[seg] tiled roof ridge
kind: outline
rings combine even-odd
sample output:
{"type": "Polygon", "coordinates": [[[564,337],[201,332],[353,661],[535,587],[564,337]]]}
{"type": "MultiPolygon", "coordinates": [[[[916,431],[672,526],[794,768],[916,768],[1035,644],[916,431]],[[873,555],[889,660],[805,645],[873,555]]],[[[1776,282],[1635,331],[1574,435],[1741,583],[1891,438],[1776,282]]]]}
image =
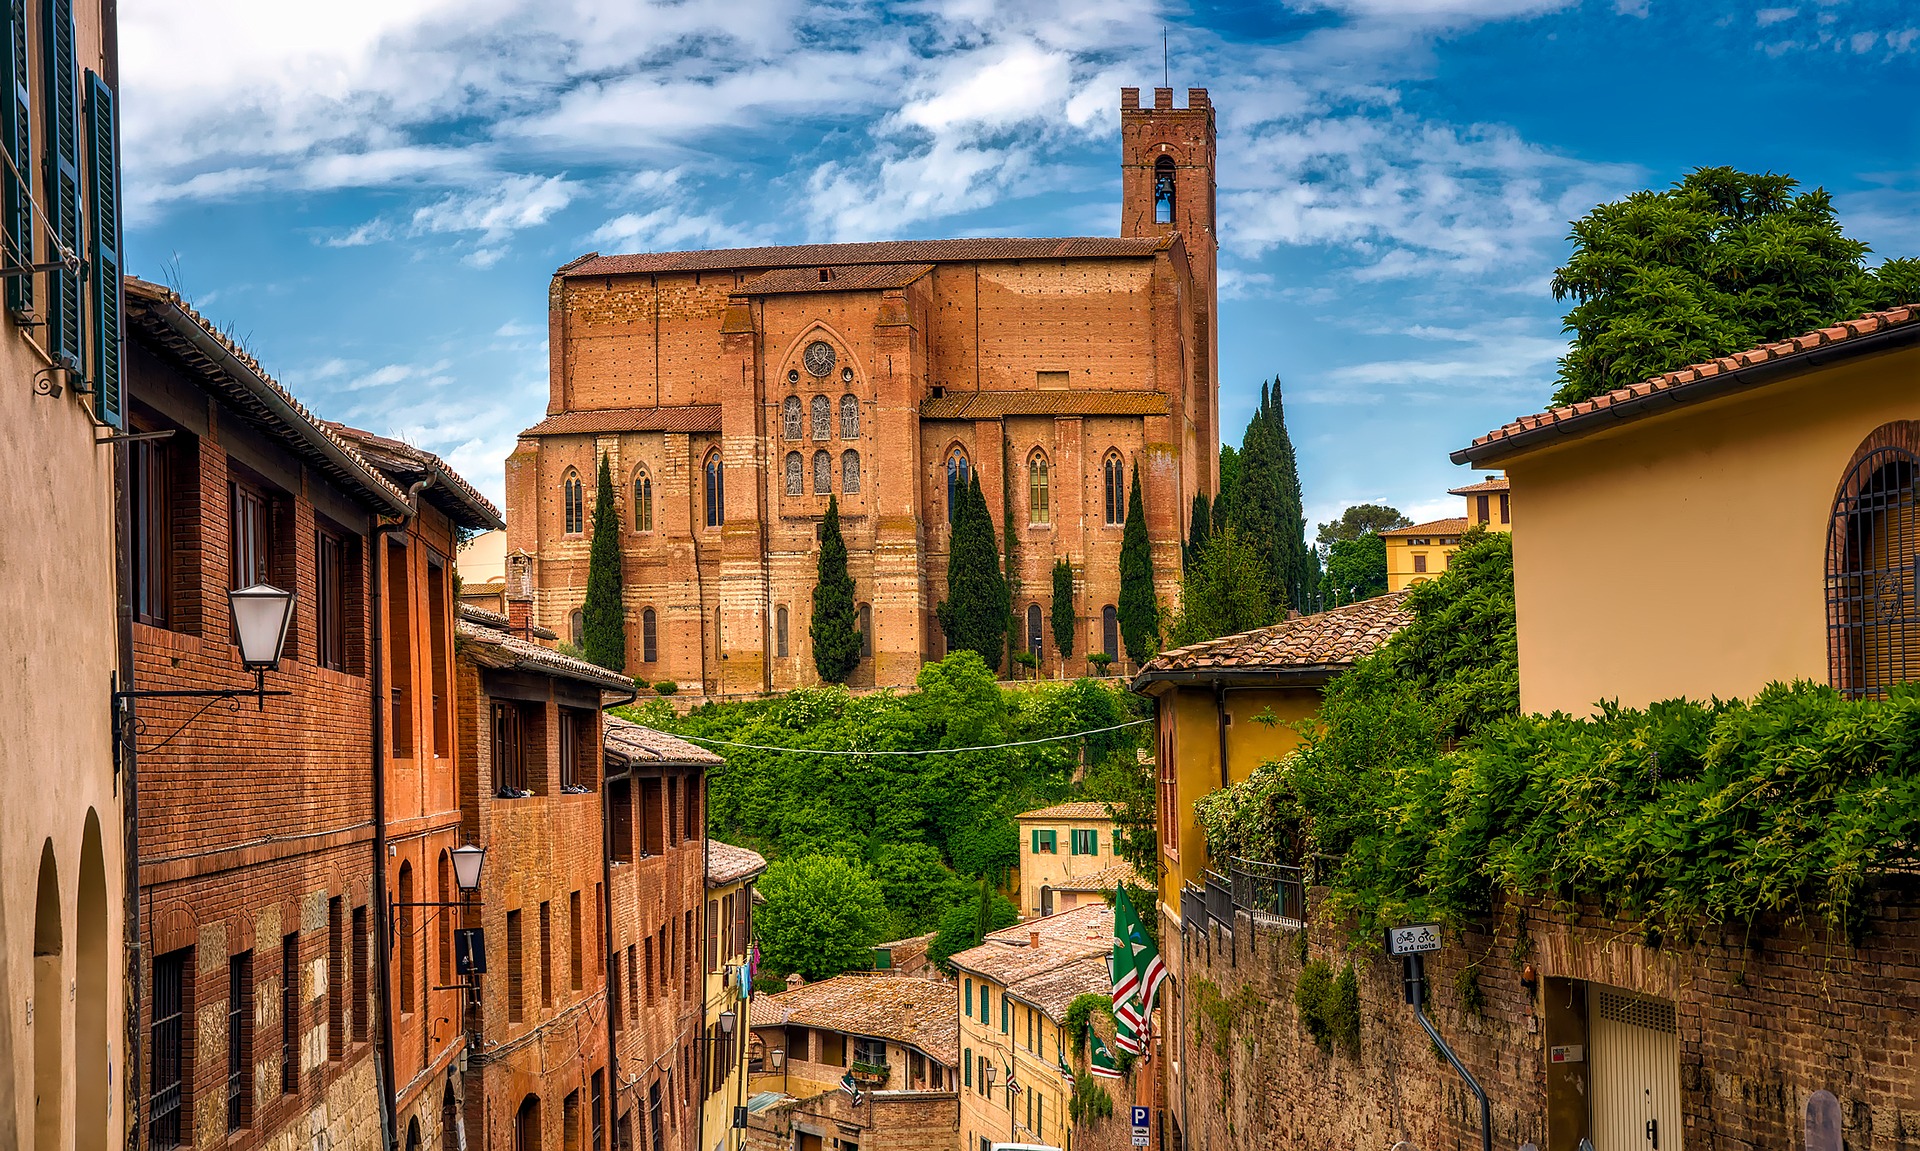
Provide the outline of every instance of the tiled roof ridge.
{"type": "MultiPolygon", "coordinates": [[[[1284,636],[1287,632],[1351,620],[1366,620],[1378,613],[1389,617],[1406,614],[1404,605],[1410,591],[1403,589],[1291,619],[1280,621],[1267,627],[1204,641],[1163,652],[1148,662],[1136,678],[1136,683],[1152,677],[1154,673],[1173,669],[1176,663],[1188,661],[1214,653],[1250,646],[1266,638],[1284,636]]],[[[1350,657],[1343,655],[1339,662],[1350,662],[1357,654],[1350,657]]],[[[1388,634],[1406,622],[1402,620],[1388,634]]]]}
{"type": "Polygon", "coordinates": [[[532,663],[544,670],[595,683],[612,690],[632,690],[633,681],[620,674],[516,637],[503,630],[484,626],[465,619],[456,621],[456,632],[459,637],[480,645],[502,649],[517,663],[532,663]]]}
{"type": "Polygon", "coordinates": [[[1766,343],[1721,357],[1684,366],[1592,397],[1518,418],[1473,440],[1469,447],[1452,454],[1456,462],[1468,462],[1475,449],[1503,442],[1523,433],[1557,425],[1579,417],[1591,415],[1631,401],[1688,387],[1738,371],[1920,321],[1920,304],[1904,304],[1893,308],[1872,312],[1790,338],[1766,343]]]}
{"type": "Polygon", "coordinates": [[[695,249],[650,253],[589,254],[565,264],[554,272],[555,277],[628,274],[652,271],[769,269],[1009,259],[1058,259],[1145,256],[1170,249],[1178,239],[1178,232],[1148,237],[1084,236],[1052,237],[968,237],[758,246],[728,249],[695,249]]]}
{"type": "Polygon", "coordinates": [[[1086,818],[1097,819],[1111,819],[1111,814],[1105,802],[1088,800],[1069,800],[1020,813],[1015,816],[1016,820],[1049,818],[1056,819],[1086,818]],[[1081,815],[1082,809],[1092,809],[1091,813],[1081,815]]]}
{"type": "Polygon", "coordinates": [[[1378,533],[1381,537],[1417,534],[1443,534],[1448,531],[1464,531],[1469,525],[1468,518],[1461,516],[1438,519],[1395,529],[1384,530],[1378,533]]]}
{"type": "MultiPolygon", "coordinates": [[[[603,721],[603,742],[616,744],[623,755],[635,751],[652,755],[660,762],[715,764],[724,762],[719,755],[672,734],[608,713],[603,721]]],[[[750,850],[721,844],[731,850],[746,851],[750,850]]]]}
{"type": "Polygon", "coordinates": [[[504,522],[504,518],[497,507],[462,475],[434,452],[392,437],[386,437],[336,421],[321,422],[347,440],[363,440],[380,449],[414,457],[429,470],[436,470],[455,485],[457,492],[463,500],[491,514],[494,519],[504,522]]]}
{"type": "Polygon", "coordinates": [[[1510,490],[1510,482],[1506,476],[1500,475],[1482,481],[1448,489],[1448,494],[1455,495],[1464,495],[1504,490],[1510,490]]]}
{"type": "Polygon", "coordinates": [[[174,307],[277,394],[293,412],[305,419],[318,432],[365,469],[370,479],[398,502],[404,504],[405,494],[388,480],[351,444],[331,429],[328,423],[315,415],[263,367],[255,357],[200,313],[178,291],[129,275],[123,277],[123,287],[128,293],[147,300],[167,303],[174,307]]]}

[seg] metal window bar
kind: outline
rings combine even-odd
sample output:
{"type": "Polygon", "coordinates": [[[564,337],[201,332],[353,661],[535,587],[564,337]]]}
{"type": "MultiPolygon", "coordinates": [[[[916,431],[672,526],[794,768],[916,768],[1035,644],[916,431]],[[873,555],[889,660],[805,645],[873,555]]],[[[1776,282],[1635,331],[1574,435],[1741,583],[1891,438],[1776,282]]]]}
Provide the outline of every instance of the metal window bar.
{"type": "Polygon", "coordinates": [[[1202,926],[1207,910],[1204,895],[1198,886],[1189,883],[1182,887],[1180,899],[1182,927],[1195,926],[1202,926]]]}
{"type": "Polygon", "coordinates": [[[149,1109],[149,1144],[156,1151],[180,1146],[182,1133],[183,1013],[184,956],[176,954],[157,958],[154,963],[154,997],[152,1030],[152,1094],[149,1109]]]}
{"type": "Polygon", "coordinates": [[[1920,460],[1904,448],[1891,447],[1874,450],[1856,464],[1843,485],[1834,509],[1826,590],[1832,684],[1848,698],[1879,698],[1894,683],[1920,678],[1920,645],[1913,642],[1920,631],[1920,460]]]}
{"type": "Polygon", "coordinates": [[[1256,925],[1272,927],[1299,927],[1306,921],[1306,868],[1233,857],[1229,861],[1233,907],[1249,912],[1256,925]]]}

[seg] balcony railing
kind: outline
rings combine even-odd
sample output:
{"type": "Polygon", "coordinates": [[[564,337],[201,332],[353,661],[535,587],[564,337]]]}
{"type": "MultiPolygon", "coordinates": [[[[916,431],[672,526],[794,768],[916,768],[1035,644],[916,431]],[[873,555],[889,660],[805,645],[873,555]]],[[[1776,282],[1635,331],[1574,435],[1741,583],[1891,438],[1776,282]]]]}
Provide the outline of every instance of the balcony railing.
{"type": "Polygon", "coordinates": [[[1208,868],[1203,875],[1204,898],[1207,915],[1224,930],[1232,931],[1234,926],[1232,890],[1228,878],[1208,868]]]}
{"type": "Polygon", "coordinates": [[[1257,926],[1296,928],[1304,924],[1306,917],[1306,871],[1301,867],[1232,857],[1229,861],[1232,906],[1236,909],[1247,911],[1257,926]]]}

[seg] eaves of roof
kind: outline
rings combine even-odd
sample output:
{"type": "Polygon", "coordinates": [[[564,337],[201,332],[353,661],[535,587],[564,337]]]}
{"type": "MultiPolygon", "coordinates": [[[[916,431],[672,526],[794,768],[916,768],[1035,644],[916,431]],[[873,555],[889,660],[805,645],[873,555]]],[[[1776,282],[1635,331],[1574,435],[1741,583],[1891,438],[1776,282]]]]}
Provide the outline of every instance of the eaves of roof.
{"type": "Polygon", "coordinates": [[[1141,258],[1172,249],[1179,241],[1177,232],[1151,237],[978,238],[868,242],[605,255],[591,252],[560,267],[554,274],[561,278],[675,272],[830,267],[867,264],[901,264],[1006,260],[1105,258],[1141,258]]]}
{"type": "Polygon", "coordinates": [[[680,433],[717,432],[721,430],[721,408],[716,404],[644,408],[595,409],[556,413],[519,434],[526,436],[654,431],[680,433]]]}
{"type": "Polygon", "coordinates": [[[399,485],[408,486],[423,479],[431,480],[421,495],[460,526],[478,530],[504,529],[505,521],[498,509],[463,477],[432,452],[395,440],[335,422],[327,422],[326,426],[353,445],[361,455],[399,485]]]}
{"type": "Polygon", "coordinates": [[[632,680],[620,674],[562,654],[496,629],[461,619],[456,622],[456,634],[468,656],[483,666],[499,669],[519,669],[590,684],[612,693],[624,693],[628,700],[632,700],[635,690],[632,680]]]}

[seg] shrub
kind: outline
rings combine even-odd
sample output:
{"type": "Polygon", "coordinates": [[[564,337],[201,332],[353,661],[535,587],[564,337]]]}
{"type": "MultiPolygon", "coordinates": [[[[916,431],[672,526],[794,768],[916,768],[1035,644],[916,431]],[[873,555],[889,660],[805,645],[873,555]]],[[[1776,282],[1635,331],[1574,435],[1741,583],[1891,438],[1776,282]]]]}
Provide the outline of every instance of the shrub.
{"type": "Polygon", "coordinates": [[[1114,1111],[1114,1106],[1111,1096],[1090,1074],[1076,1073],[1073,1092],[1069,1104],[1070,1117],[1076,1124],[1111,1117],[1114,1111]]]}
{"type": "Polygon", "coordinates": [[[1331,967],[1324,959],[1314,959],[1304,965],[1296,983],[1294,998],[1301,1025],[1324,1050],[1330,1050],[1332,1033],[1324,1014],[1324,1006],[1335,981],[1331,967]]]}
{"type": "Polygon", "coordinates": [[[1114,661],[1114,657],[1103,651],[1088,654],[1087,660],[1092,667],[1095,675],[1103,676],[1107,674],[1107,669],[1114,661]]]}
{"type": "Polygon", "coordinates": [[[1111,1014],[1111,997],[1093,993],[1085,993],[1075,997],[1070,1003],[1064,1017],[1063,1025],[1067,1031],[1076,1054],[1083,1054],[1086,1050],[1092,1019],[1095,1013],[1111,1014]]]}
{"type": "Polygon", "coordinates": [[[658,696],[670,696],[676,694],[678,690],[678,682],[670,680],[664,680],[653,683],[652,687],[658,696]]]}

